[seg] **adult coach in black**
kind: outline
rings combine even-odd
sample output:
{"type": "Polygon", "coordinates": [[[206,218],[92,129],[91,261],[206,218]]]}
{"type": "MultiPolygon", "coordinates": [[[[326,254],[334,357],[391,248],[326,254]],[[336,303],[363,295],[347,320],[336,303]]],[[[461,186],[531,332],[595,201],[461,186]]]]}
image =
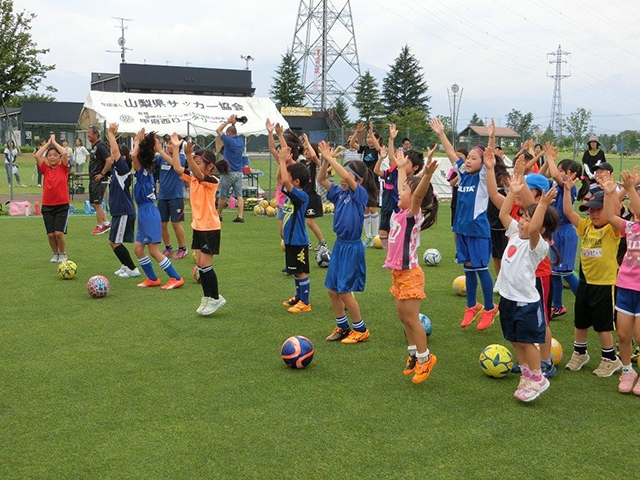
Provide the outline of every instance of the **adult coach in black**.
{"type": "Polygon", "coordinates": [[[89,172],[90,176],[89,193],[89,200],[96,210],[97,225],[92,232],[93,235],[100,235],[110,230],[111,226],[103,209],[102,204],[108,180],[108,175],[112,162],[110,155],[110,148],[101,140],[99,131],[96,127],[90,126],[87,132],[87,138],[91,142],[92,146],[90,153],[89,172]]]}

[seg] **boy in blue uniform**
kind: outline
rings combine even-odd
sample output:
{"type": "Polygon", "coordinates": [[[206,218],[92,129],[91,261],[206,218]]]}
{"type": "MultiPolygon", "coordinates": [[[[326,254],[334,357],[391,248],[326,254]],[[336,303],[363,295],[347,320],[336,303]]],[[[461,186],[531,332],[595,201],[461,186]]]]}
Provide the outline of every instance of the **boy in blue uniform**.
{"type": "Polygon", "coordinates": [[[283,303],[290,313],[300,313],[312,311],[309,299],[310,294],[309,263],[309,240],[306,228],[305,215],[310,197],[300,187],[308,182],[309,172],[305,165],[298,163],[287,165],[291,158],[291,151],[289,147],[282,147],[278,158],[282,189],[283,193],[288,197],[283,207],[284,212],[283,229],[285,248],[286,272],[295,275],[296,295],[283,303]]]}
{"type": "Polygon", "coordinates": [[[124,145],[118,145],[116,138],[118,127],[118,123],[111,123],[108,129],[108,137],[111,154],[108,163],[112,161],[109,191],[109,206],[112,217],[111,228],[109,232],[109,243],[122,265],[114,274],[124,278],[139,277],[140,273],[133,261],[128,250],[122,243],[133,243],[136,215],[131,192],[132,175],[131,170],[131,160],[128,148],[124,145]]]}
{"type": "MultiPolygon", "coordinates": [[[[185,233],[182,223],[184,220],[184,203],[183,182],[180,176],[176,172],[171,164],[163,157],[162,152],[155,157],[156,169],[159,173],[159,188],[157,206],[161,216],[162,238],[165,244],[165,249],[163,254],[167,257],[173,256],[174,259],[181,259],[185,257],[188,252],[185,239],[185,233]],[[174,254],[174,250],[171,244],[171,239],[168,227],[168,221],[171,221],[176,237],[178,244],[178,251],[174,254]]],[[[186,165],[186,157],[181,149],[179,155],[180,165],[184,168],[186,165]]],[[[166,147],[167,155],[172,156],[174,146],[169,142],[166,147]]]]}

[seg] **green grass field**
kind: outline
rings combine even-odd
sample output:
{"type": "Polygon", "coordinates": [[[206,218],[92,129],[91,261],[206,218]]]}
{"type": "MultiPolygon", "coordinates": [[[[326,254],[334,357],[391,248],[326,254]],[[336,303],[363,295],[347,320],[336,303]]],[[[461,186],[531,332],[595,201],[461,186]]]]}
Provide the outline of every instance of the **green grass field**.
{"type": "MultiPolygon", "coordinates": [[[[462,270],[454,263],[448,205],[442,204],[438,226],[423,233],[421,248],[436,247],[444,254],[440,266],[425,267],[427,295],[422,309],[433,321],[434,331],[428,344],[439,360],[429,380],[418,386],[402,375],[407,346],[389,291],[390,273],[382,268],[383,250],[367,249],[368,278],[366,291],[356,295],[372,334],[368,342],[352,346],[323,341],[335,323],[323,282],[326,270],[312,265],[312,313],[291,315],[279,304],[294,293],[293,281],[280,272],[283,262],[275,218],[259,218],[249,213],[245,224],[223,223],[221,255],[214,262],[227,305],[209,319],[195,315],[202,289],[191,280],[192,258],[173,261],[180,273],[188,279],[184,288],[174,291],[135,288],[136,280],[116,278],[112,273],[120,266],[104,236],[90,236],[95,217],[76,215],[70,219],[67,252],[80,268],[75,280],[61,280],[52,264],[41,218],[0,218],[0,239],[5,251],[0,282],[0,479],[65,478],[241,479],[325,478],[625,478],[638,470],[639,397],[617,393],[618,376],[601,380],[590,373],[600,360],[597,337],[590,335],[591,364],[577,373],[560,370],[548,392],[532,405],[519,404],[512,396],[519,379],[514,375],[498,381],[484,376],[477,365],[481,348],[495,342],[505,344],[498,323],[485,332],[458,327],[466,301],[452,293],[451,282],[462,270]],[[305,371],[289,370],[279,356],[281,343],[294,333],[309,337],[316,347],[315,359],[305,371]],[[105,299],[91,299],[84,288],[88,277],[103,273],[111,280],[111,291],[105,299]]],[[[565,363],[572,346],[572,313],[552,323],[554,335],[565,346],[565,363]]],[[[331,216],[318,222],[332,243],[331,216]]],[[[564,302],[571,309],[574,300],[567,289],[564,302]]]]}

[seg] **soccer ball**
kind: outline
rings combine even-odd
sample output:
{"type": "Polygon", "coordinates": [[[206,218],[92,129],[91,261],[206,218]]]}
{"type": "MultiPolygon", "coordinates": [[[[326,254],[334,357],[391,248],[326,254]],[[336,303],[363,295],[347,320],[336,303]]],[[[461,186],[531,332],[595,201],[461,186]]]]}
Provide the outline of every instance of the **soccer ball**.
{"type": "Polygon", "coordinates": [[[266,209],[269,205],[269,201],[265,199],[262,199],[259,204],[259,206],[261,206],[263,210],[267,210],[266,209]]]}
{"type": "Polygon", "coordinates": [[[276,210],[274,207],[268,206],[265,210],[266,215],[270,217],[272,217],[276,215],[276,210]]]}
{"type": "Polygon", "coordinates": [[[317,265],[323,268],[327,268],[329,265],[331,258],[331,250],[325,247],[318,250],[316,254],[316,261],[317,265]]]}
{"type": "Polygon", "coordinates": [[[280,245],[282,249],[283,250],[287,249],[286,248],[284,240],[282,238],[280,245]]]}
{"type": "Polygon", "coordinates": [[[377,236],[374,236],[371,242],[372,246],[377,249],[379,249],[383,248],[382,240],[381,240],[379,235],[375,235],[377,236]]]}
{"type": "Polygon", "coordinates": [[[466,279],[464,275],[462,275],[455,278],[452,285],[452,288],[455,294],[462,296],[466,294],[466,279]]]}
{"type": "Polygon", "coordinates": [[[110,284],[108,279],[101,275],[97,275],[92,277],[88,281],[87,286],[87,290],[90,295],[94,298],[100,298],[105,297],[108,293],[110,288],[110,284]]]}
{"type": "Polygon", "coordinates": [[[491,344],[483,349],[479,357],[479,363],[481,369],[485,375],[496,378],[501,378],[509,374],[514,364],[512,353],[505,347],[498,344],[491,344]]]}
{"type": "Polygon", "coordinates": [[[201,283],[199,267],[196,265],[195,265],[192,270],[192,276],[195,282],[197,283],[201,283]]]}
{"type": "Polygon", "coordinates": [[[427,336],[430,336],[433,330],[433,326],[431,321],[429,317],[426,315],[421,313],[420,312],[419,317],[420,322],[424,329],[427,336]]]}
{"type": "Polygon", "coordinates": [[[275,198],[272,198],[269,203],[269,204],[272,208],[276,209],[277,205],[277,202],[275,198]]]}
{"type": "Polygon", "coordinates": [[[440,253],[437,249],[433,248],[429,248],[424,252],[423,256],[423,260],[426,265],[431,266],[435,266],[440,263],[442,258],[440,253]]]}
{"type": "Polygon", "coordinates": [[[285,363],[290,367],[296,369],[303,369],[312,361],[314,354],[314,348],[310,340],[303,336],[291,336],[283,344],[281,350],[281,356],[285,363]]]}
{"type": "Polygon", "coordinates": [[[554,338],[552,338],[551,343],[551,352],[553,363],[553,364],[557,366],[559,364],[563,357],[563,348],[559,341],[558,341],[554,338]]]}
{"type": "Polygon", "coordinates": [[[262,216],[266,215],[265,214],[265,208],[260,205],[256,205],[253,210],[254,210],[255,215],[262,216]]]}
{"type": "Polygon", "coordinates": [[[74,261],[66,260],[58,265],[58,274],[61,278],[65,279],[73,279],[77,272],[77,266],[74,261]]]}

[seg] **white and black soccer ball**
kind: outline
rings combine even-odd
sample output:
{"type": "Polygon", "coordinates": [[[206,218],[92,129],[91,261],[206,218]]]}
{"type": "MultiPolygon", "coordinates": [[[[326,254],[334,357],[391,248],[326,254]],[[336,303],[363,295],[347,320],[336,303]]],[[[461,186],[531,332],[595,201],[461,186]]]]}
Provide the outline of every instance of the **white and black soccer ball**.
{"type": "Polygon", "coordinates": [[[328,267],[330,262],[331,256],[331,250],[325,247],[318,250],[316,254],[316,262],[319,267],[326,268],[328,267]]]}
{"type": "Polygon", "coordinates": [[[424,252],[423,256],[423,260],[426,265],[431,266],[435,266],[440,263],[442,258],[440,253],[437,249],[433,248],[429,248],[424,252]]]}

